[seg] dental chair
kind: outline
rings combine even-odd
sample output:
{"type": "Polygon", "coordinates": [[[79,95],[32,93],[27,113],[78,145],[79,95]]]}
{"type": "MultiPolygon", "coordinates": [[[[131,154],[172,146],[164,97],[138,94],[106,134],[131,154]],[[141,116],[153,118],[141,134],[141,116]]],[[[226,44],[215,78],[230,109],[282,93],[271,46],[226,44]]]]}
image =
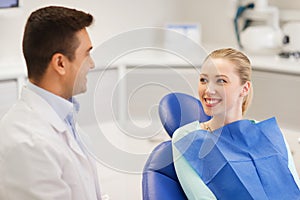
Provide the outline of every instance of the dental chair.
{"type": "MultiPolygon", "coordinates": [[[[143,194],[143,200],[186,200],[187,198],[180,184],[176,174],[173,162],[172,145],[171,140],[160,143],[152,152],[145,165],[143,172],[142,186],[143,194]]],[[[202,106],[199,100],[189,95],[181,93],[170,93],[163,97],[159,104],[159,116],[165,130],[171,138],[175,130],[180,127],[197,120],[201,122],[207,121],[211,118],[205,114],[202,106]]]]}

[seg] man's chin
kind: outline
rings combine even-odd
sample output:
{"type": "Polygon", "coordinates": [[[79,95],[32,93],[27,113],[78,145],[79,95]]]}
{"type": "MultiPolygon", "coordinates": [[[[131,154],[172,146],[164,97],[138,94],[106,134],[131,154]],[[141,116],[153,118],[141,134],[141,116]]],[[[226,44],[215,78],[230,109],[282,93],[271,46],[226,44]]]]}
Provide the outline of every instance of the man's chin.
{"type": "Polygon", "coordinates": [[[74,88],[76,89],[73,91],[73,96],[75,96],[86,92],[87,91],[87,87],[80,87],[82,88],[76,88],[78,89],[74,88]]]}

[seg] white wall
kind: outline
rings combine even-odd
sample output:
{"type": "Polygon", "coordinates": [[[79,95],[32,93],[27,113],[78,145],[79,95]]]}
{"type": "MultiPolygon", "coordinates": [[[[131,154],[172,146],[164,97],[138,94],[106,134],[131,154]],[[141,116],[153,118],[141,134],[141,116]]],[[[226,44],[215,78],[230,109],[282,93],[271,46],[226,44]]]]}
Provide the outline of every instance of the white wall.
{"type": "Polygon", "coordinates": [[[141,1],[137,0],[80,0],[76,1],[72,0],[24,0],[22,8],[17,11],[6,11],[0,10],[0,25],[1,29],[0,34],[0,66],[6,66],[2,63],[24,63],[21,48],[22,36],[25,22],[30,13],[40,7],[48,5],[62,5],[76,8],[90,13],[94,16],[96,20],[94,24],[90,29],[91,38],[95,46],[116,34],[139,27],[144,27],[163,26],[165,22],[172,21],[178,21],[181,17],[181,12],[179,12],[179,0],[166,0],[162,1],[158,0],[145,0],[141,1]]]}
{"type": "Polygon", "coordinates": [[[300,9],[300,1],[290,0],[269,0],[269,5],[273,5],[276,6],[281,9],[296,9],[294,10],[300,9]]]}
{"type": "Polygon", "coordinates": [[[233,25],[233,20],[235,12],[236,0],[185,0],[183,6],[185,10],[185,15],[184,17],[186,21],[193,21],[191,22],[197,21],[201,23],[202,29],[202,39],[203,43],[217,44],[228,45],[234,45],[236,41],[235,40],[233,25]]]}
{"type": "MultiPolygon", "coordinates": [[[[3,66],[3,63],[24,63],[21,48],[21,43],[24,25],[27,18],[31,11],[46,5],[62,5],[77,8],[89,12],[94,15],[96,20],[94,25],[90,30],[91,38],[95,46],[119,33],[140,27],[164,26],[168,22],[193,22],[200,23],[202,27],[202,42],[208,44],[219,44],[225,46],[236,46],[236,41],[233,26],[233,20],[236,10],[235,6],[239,0],[162,0],[76,0],[23,0],[23,7],[17,12],[8,12],[0,10],[0,25],[1,29],[0,34],[0,66],[3,66]]],[[[300,2],[292,0],[269,0],[269,4],[285,9],[300,9],[300,2]]]]}
{"type": "MultiPolygon", "coordinates": [[[[255,0],[197,0],[186,0],[181,2],[182,6],[184,9],[184,20],[189,21],[197,21],[201,23],[202,29],[202,41],[207,44],[210,44],[226,46],[226,45],[233,46],[237,46],[235,34],[234,32],[233,21],[236,11],[236,5],[240,2],[254,2],[255,0]]],[[[300,1],[288,0],[269,0],[269,5],[278,7],[280,9],[287,9],[300,10],[300,1]]]]}

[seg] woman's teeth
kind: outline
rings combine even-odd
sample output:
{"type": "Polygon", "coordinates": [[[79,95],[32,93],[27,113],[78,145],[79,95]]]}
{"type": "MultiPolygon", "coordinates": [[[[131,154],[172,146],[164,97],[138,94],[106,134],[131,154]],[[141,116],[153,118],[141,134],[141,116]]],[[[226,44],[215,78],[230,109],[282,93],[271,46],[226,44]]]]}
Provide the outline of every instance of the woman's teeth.
{"type": "Polygon", "coordinates": [[[215,99],[205,99],[205,101],[209,104],[214,104],[219,102],[221,100],[215,99]]]}

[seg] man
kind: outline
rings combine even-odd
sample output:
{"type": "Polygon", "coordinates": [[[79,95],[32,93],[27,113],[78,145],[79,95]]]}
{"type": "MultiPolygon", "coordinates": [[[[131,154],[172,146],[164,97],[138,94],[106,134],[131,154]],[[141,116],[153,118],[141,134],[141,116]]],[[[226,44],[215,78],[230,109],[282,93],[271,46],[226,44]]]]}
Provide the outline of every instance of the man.
{"type": "Polygon", "coordinates": [[[86,76],[89,69],[93,68],[94,64],[90,56],[92,45],[86,29],[93,21],[93,17],[89,14],[69,8],[51,6],[37,10],[31,14],[26,24],[23,40],[23,50],[28,72],[29,84],[23,88],[20,99],[1,120],[0,125],[0,199],[8,200],[101,200],[98,186],[96,168],[84,145],[79,139],[73,120],[73,110],[77,110],[78,106],[74,100],[73,96],[86,91],[86,76]]]}

